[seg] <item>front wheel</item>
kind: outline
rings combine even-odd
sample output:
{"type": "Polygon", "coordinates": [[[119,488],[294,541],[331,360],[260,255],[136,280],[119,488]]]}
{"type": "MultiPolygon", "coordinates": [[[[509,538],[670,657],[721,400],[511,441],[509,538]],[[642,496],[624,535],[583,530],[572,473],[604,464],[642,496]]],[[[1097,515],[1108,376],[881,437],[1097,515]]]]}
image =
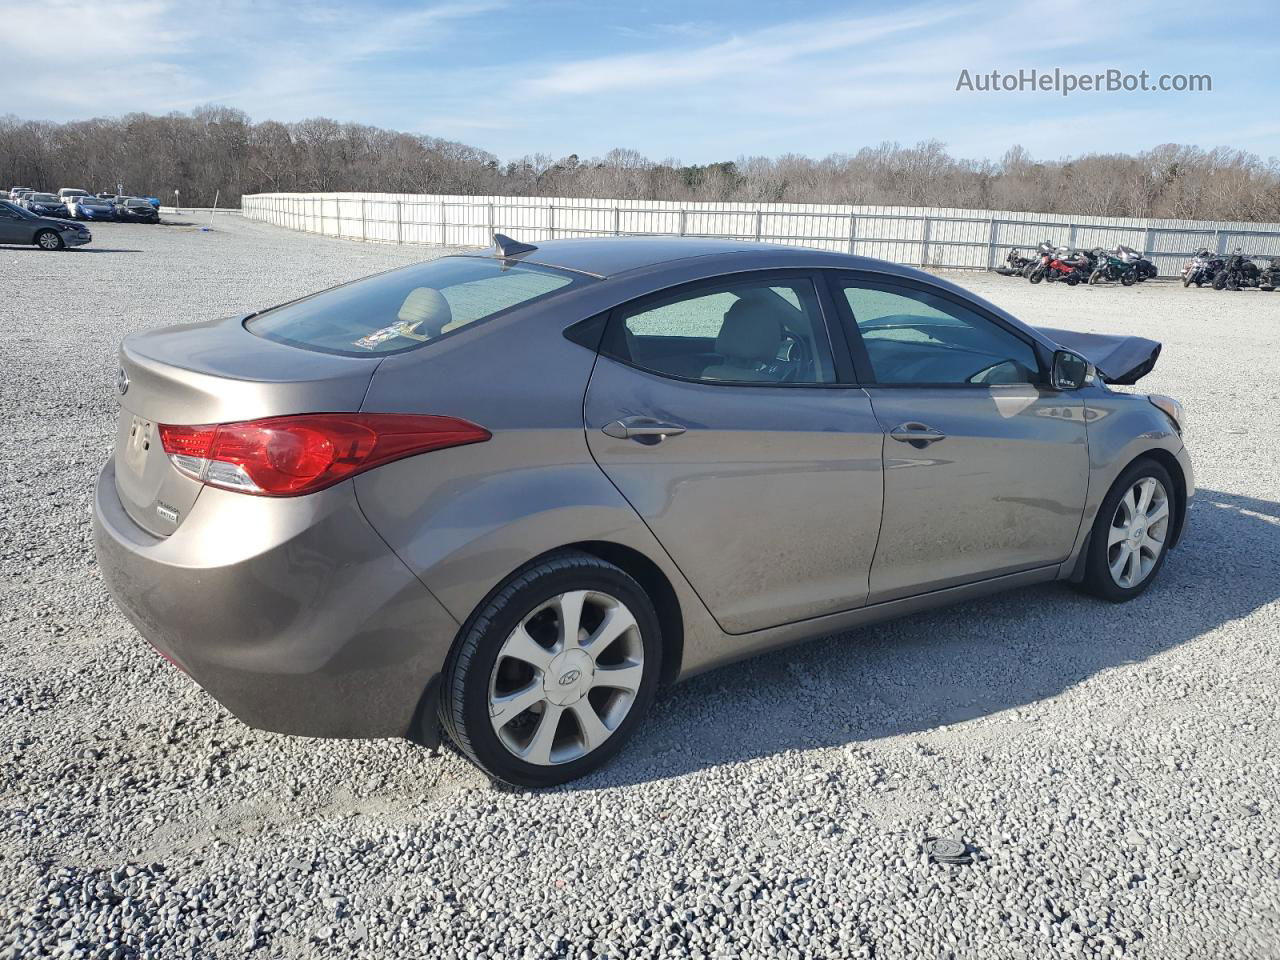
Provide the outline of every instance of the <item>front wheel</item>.
{"type": "Polygon", "coordinates": [[[1044,279],[1045,275],[1044,271],[1041,269],[1036,269],[1031,272],[1028,277],[1031,284],[1038,284],[1044,279]]]}
{"type": "Polygon", "coordinates": [[[1115,603],[1134,598],[1147,589],[1164,564],[1177,508],[1173,496],[1174,486],[1167,470],[1154,460],[1141,459],[1129,467],[1116,482],[1104,500],[1095,519],[1089,543],[1083,589],[1115,603]]]}
{"type": "Polygon", "coordinates": [[[662,648],[658,615],[642,587],[622,569],[590,554],[568,550],[515,573],[469,618],[448,658],[443,672],[440,713],[443,729],[463,753],[493,779],[518,786],[545,787],[573,780],[599,767],[618,752],[637,727],[654,699],[661,668],[662,648]]]}
{"type": "Polygon", "coordinates": [[[50,251],[55,251],[63,249],[64,242],[57,232],[51,229],[49,230],[43,230],[36,234],[34,240],[36,245],[42,249],[50,251]]]}

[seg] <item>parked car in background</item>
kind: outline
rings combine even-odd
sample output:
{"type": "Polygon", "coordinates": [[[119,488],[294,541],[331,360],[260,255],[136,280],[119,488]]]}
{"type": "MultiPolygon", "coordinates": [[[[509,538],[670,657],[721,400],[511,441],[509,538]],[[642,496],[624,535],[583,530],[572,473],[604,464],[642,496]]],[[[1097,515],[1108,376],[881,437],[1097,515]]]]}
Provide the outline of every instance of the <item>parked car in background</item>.
{"type": "MultiPolygon", "coordinates": [[[[116,601],[148,640],[244,721],[270,730],[312,736],[438,738],[439,724],[470,759],[499,781],[546,786],[579,777],[614,755],[639,725],[660,684],[805,639],[1018,586],[1067,580],[1108,601],[1130,600],[1150,586],[1179,538],[1194,482],[1176,401],[1107,387],[1133,384],[1153,367],[1161,345],[1141,338],[1034,328],[943,278],[885,261],[809,249],[709,239],[603,238],[520,244],[499,235],[491,250],[432,259],[252,314],[129,335],[120,346],[116,450],[98,478],[93,509],[98,568],[116,601]]],[[[1025,600],[1040,626],[1046,594],[1025,600]]]]}
{"type": "Polygon", "coordinates": [[[0,244],[15,244],[32,245],[51,251],[89,243],[92,238],[88,229],[71,221],[38,216],[10,201],[0,200],[0,244]]]}
{"type": "Polygon", "coordinates": [[[57,196],[67,207],[69,213],[71,209],[71,203],[76,197],[91,196],[87,191],[76,188],[60,188],[57,192],[57,196]]]}
{"type": "Polygon", "coordinates": [[[154,207],[155,207],[158,211],[161,205],[161,201],[159,197],[148,196],[141,198],[146,200],[154,207]]]}
{"type": "Polygon", "coordinates": [[[68,216],[67,208],[56,195],[48,193],[29,193],[19,205],[38,216],[64,218],[68,216]]]}
{"type": "Polygon", "coordinates": [[[123,222],[134,222],[158,224],[160,220],[158,209],[150,204],[146,199],[133,197],[120,197],[115,202],[116,219],[123,222]]]}
{"type": "Polygon", "coordinates": [[[100,199],[94,196],[86,195],[74,197],[67,206],[73,218],[79,220],[116,220],[115,204],[110,201],[100,199]]]}

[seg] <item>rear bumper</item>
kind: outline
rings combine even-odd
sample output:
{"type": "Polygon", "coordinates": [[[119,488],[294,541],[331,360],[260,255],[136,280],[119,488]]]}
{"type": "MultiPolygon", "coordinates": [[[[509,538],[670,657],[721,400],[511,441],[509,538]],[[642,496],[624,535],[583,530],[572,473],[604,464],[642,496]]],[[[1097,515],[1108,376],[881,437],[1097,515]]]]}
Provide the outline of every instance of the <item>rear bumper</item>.
{"type": "Polygon", "coordinates": [[[94,540],[104,582],[118,605],[143,636],[246,724],[275,732],[318,737],[389,737],[409,734],[424,693],[440,669],[459,625],[383,542],[361,513],[348,482],[305,498],[260,499],[206,487],[177,531],[166,539],[151,536],[128,517],[116,492],[114,461],[109,461],[98,478],[94,501],[94,540]]]}

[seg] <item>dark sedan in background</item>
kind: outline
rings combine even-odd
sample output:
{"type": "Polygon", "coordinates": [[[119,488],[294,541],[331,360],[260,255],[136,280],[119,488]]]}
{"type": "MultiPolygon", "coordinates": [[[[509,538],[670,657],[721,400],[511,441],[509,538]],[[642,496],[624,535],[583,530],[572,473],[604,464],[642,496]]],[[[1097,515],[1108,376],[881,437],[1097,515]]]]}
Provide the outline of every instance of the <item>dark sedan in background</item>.
{"type": "Polygon", "coordinates": [[[79,224],[65,220],[38,216],[9,201],[0,200],[0,244],[13,244],[34,245],[46,250],[58,250],[71,246],[78,246],[89,243],[92,238],[89,230],[79,224]]]}
{"type": "Polygon", "coordinates": [[[65,219],[68,215],[67,207],[56,195],[49,193],[32,193],[27,195],[20,205],[30,212],[41,217],[51,217],[65,219]]]}
{"type": "Polygon", "coordinates": [[[147,199],[131,197],[129,198],[118,198],[115,203],[115,213],[117,221],[156,224],[160,222],[159,211],[147,199]]]}

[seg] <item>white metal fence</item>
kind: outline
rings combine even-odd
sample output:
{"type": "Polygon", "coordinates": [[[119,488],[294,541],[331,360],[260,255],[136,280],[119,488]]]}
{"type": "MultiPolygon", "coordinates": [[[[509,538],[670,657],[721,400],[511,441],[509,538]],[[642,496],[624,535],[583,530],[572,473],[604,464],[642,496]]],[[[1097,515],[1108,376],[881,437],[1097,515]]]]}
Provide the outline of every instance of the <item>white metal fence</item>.
{"type": "Polygon", "coordinates": [[[1177,272],[1189,254],[1203,246],[1224,254],[1237,248],[1254,257],[1280,256],[1280,224],[1114,218],[938,208],[795,204],[712,203],[529,197],[336,193],[246,195],[241,202],[245,217],[301,231],[360,241],[455,246],[486,246],[495,230],[527,242],[570,237],[613,235],[669,235],[730,238],[817,247],[919,266],[954,269],[990,269],[1003,261],[1009,247],[1029,248],[1044,240],[1076,248],[1111,247],[1121,243],[1147,252],[1164,275],[1177,272]]]}

